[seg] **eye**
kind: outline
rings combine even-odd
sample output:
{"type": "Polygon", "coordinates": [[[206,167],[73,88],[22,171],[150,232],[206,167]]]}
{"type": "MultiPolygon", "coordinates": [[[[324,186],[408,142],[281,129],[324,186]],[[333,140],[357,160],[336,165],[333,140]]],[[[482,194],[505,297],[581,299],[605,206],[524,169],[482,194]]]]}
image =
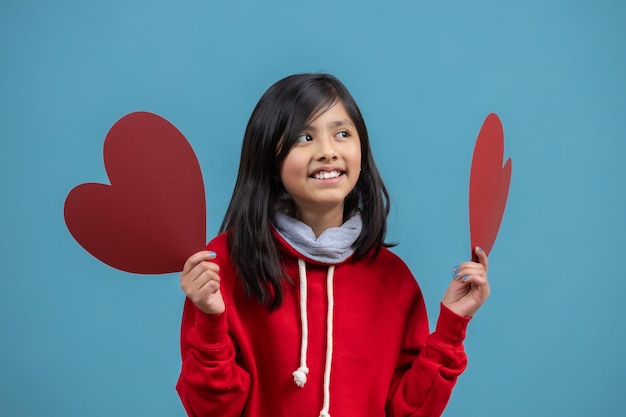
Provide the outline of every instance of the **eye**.
{"type": "Polygon", "coordinates": [[[297,139],[297,143],[309,142],[313,140],[312,136],[308,134],[301,134],[297,139]]]}
{"type": "Polygon", "coordinates": [[[344,131],[340,131],[335,134],[335,137],[340,138],[345,138],[350,137],[350,133],[348,131],[342,130],[344,131]]]}

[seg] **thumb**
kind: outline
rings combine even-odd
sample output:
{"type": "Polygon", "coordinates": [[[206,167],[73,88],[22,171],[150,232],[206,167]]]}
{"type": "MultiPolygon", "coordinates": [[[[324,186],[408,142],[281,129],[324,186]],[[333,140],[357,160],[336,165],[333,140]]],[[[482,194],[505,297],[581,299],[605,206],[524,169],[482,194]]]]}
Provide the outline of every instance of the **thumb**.
{"type": "Polygon", "coordinates": [[[483,265],[486,272],[488,269],[488,259],[487,255],[483,249],[477,246],[474,251],[479,263],[483,265]]]}

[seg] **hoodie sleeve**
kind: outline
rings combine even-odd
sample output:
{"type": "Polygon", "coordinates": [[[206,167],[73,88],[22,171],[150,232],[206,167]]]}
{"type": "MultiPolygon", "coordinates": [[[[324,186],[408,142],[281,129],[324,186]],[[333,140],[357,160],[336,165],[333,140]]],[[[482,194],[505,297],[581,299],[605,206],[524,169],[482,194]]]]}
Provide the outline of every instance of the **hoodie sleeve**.
{"type": "Polygon", "coordinates": [[[250,385],[250,376],[238,363],[236,359],[236,348],[228,332],[228,324],[226,318],[226,313],[214,315],[208,315],[199,310],[190,300],[186,298],[181,329],[181,340],[182,370],[176,387],[187,414],[191,417],[211,416],[234,417],[241,416],[247,399],[250,385]]]}
{"type": "Polygon", "coordinates": [[[426,309],[421,294],[408,319],[404,342],[391,386],[387,406],[387,415],[391,417],[436,417],[442,414],[447,404],[458,376],[466,369],[467,358],[462,344],[470,318],[457,315],[442,304],[440,306],[440,312],[435,331],[429,335],[426,309]]]}

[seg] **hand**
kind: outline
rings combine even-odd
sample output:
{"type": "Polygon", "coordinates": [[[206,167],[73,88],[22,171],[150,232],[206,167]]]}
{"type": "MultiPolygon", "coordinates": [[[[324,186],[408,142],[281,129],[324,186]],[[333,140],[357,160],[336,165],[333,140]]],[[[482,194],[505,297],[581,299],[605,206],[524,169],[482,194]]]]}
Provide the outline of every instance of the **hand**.
{"type": "Polygon", "coordinates": [[[189,299],[202,311],[208,314],[218,314],[225,312],[225,305],[220,290],[219,266],[211,261],[216,257],[215,253],[206,251],[201,251],[191,256],[186,262],[180,277],[180,281],[181,287],[189,299]]]}
{"type": "Polygon", "coordinates": [[[465,262],[461,264],[453,270],[453,281],[444,294],[442,302],[445,306],[460,316],[472,317],[482,305],[488,297],[490,292],[489,282],[487,277],[488,261],[487,257],[484,251],[477,247],[475,251],[478,258],[479,262],[465,262]]]}

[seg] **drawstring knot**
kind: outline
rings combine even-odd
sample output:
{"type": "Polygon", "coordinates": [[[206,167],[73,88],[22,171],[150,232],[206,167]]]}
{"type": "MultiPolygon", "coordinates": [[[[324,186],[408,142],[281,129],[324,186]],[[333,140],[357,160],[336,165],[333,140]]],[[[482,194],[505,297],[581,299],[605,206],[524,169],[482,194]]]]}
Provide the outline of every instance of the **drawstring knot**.
{"type": "Polygon", "coordinates": [[[297,370],[293,372],[294,380],[295,384],[299,387],[302,388],[305,384],[307,381],[307,375],[309,371],[310,370],[306,367],[300,366],[297,370]]]}

